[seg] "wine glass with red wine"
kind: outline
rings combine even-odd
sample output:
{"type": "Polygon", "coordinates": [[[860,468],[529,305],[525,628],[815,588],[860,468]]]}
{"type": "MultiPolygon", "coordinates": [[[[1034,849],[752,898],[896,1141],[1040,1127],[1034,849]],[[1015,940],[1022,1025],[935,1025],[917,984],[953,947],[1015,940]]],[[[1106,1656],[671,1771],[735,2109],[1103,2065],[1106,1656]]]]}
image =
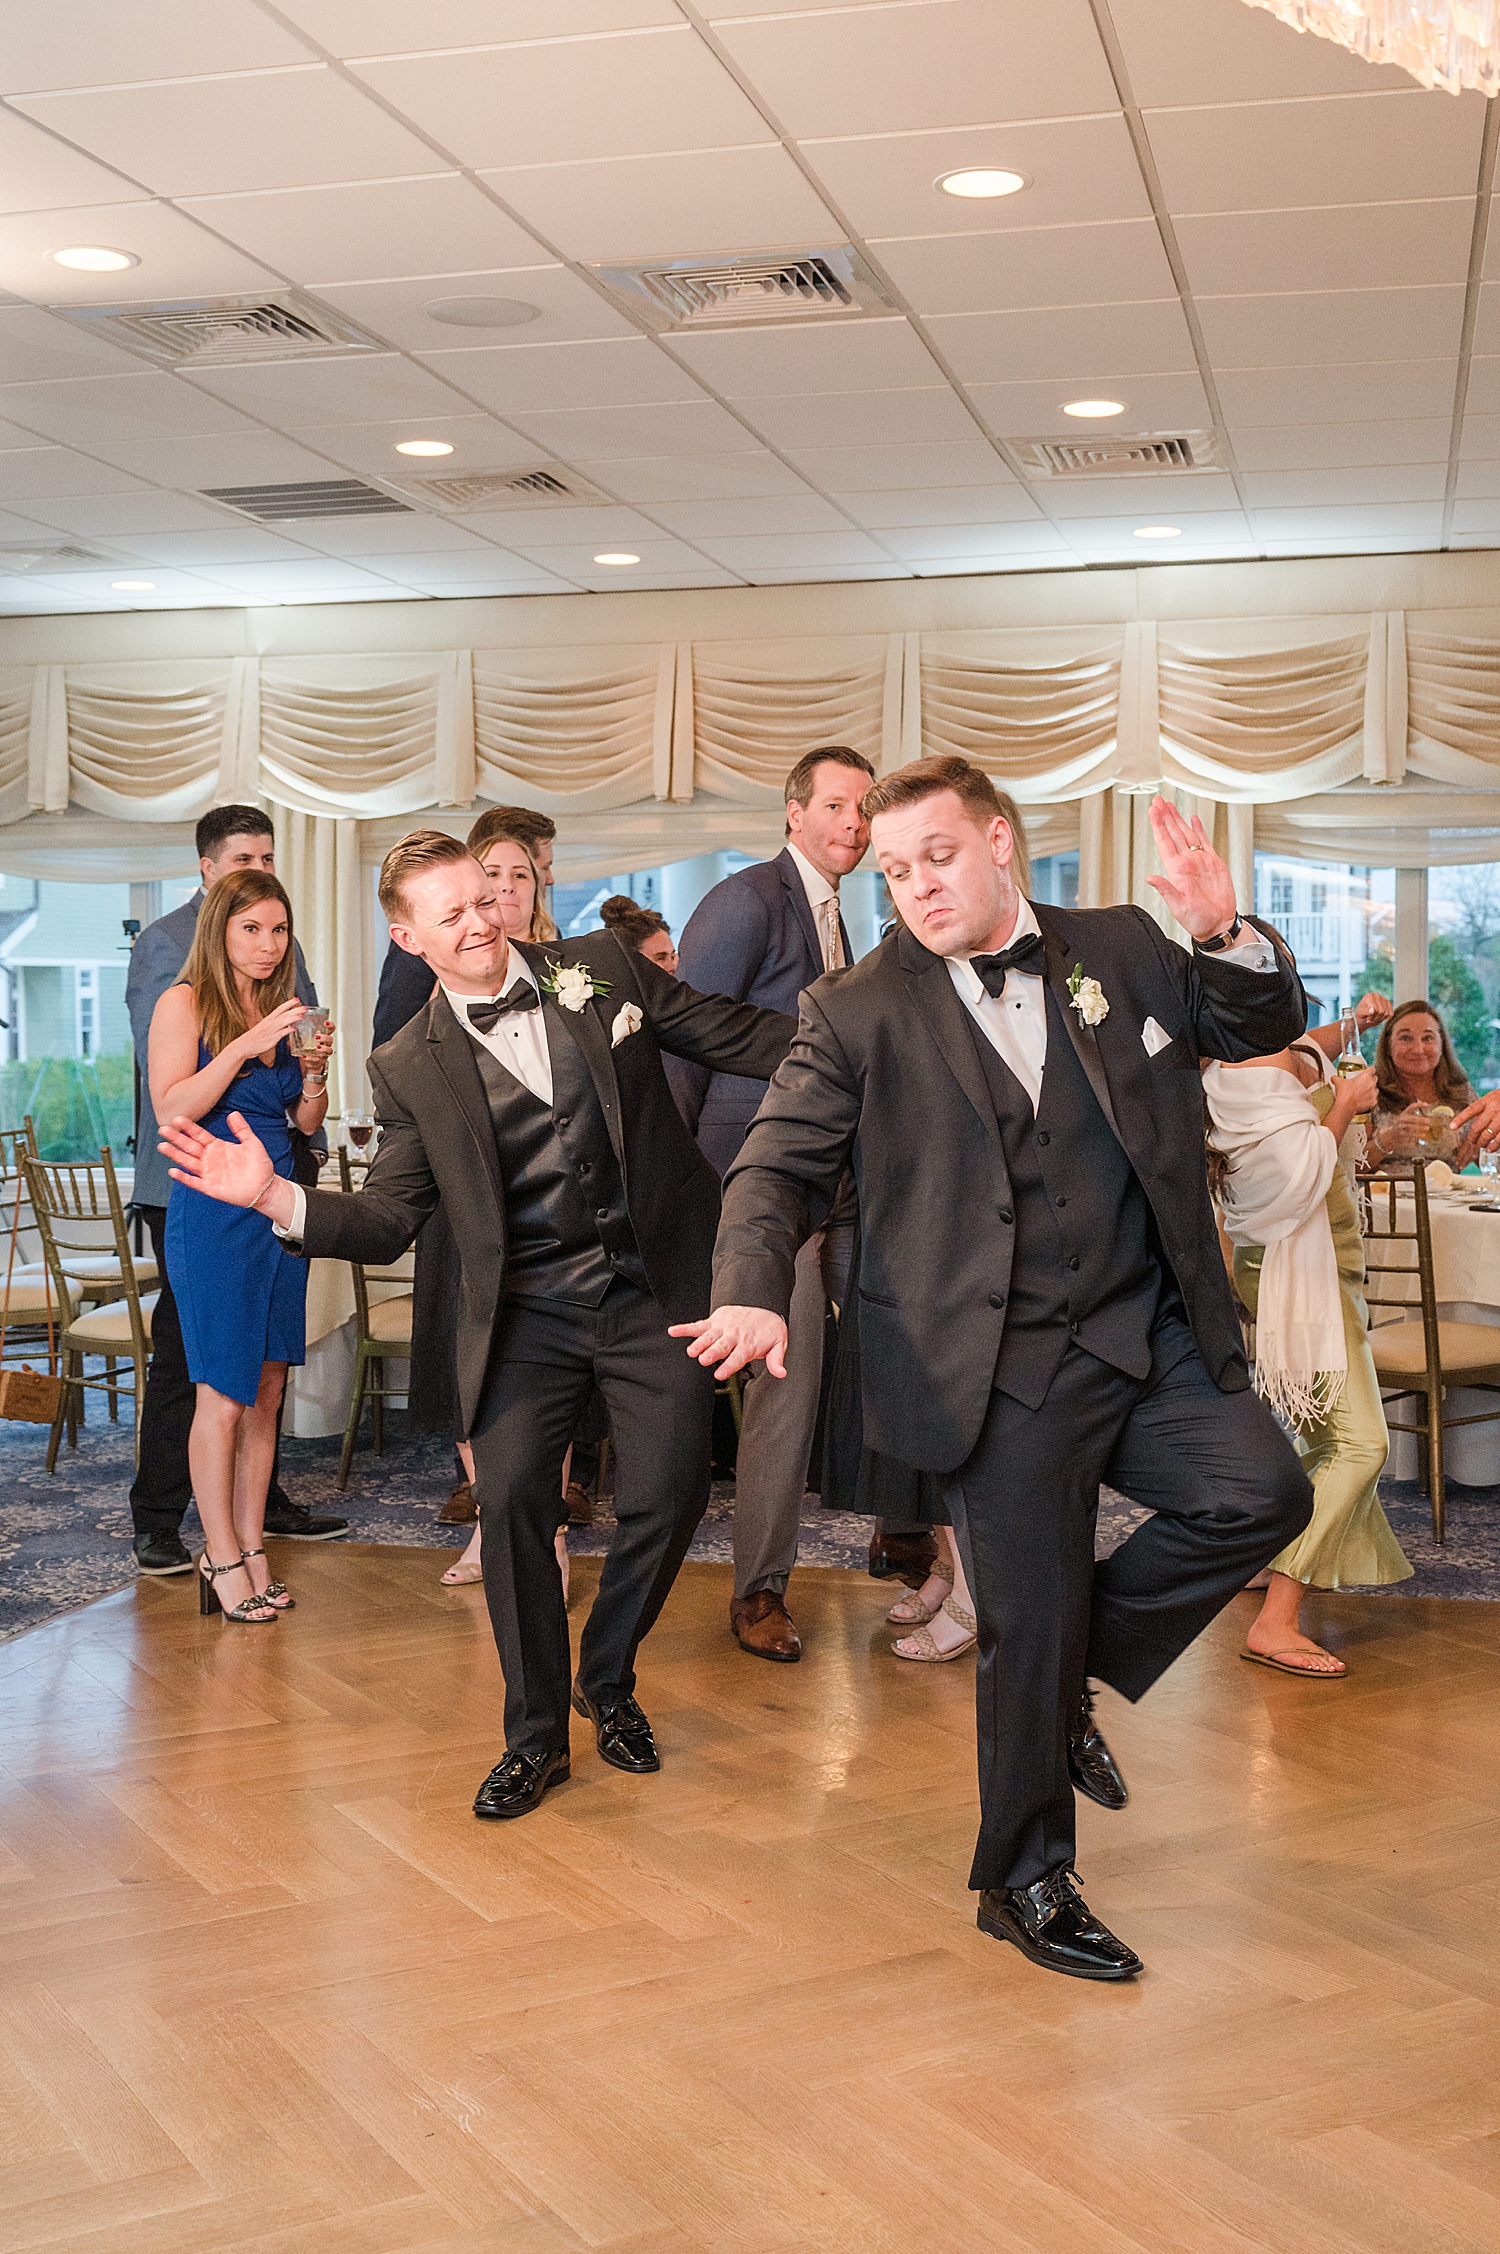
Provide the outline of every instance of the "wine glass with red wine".
{"type": "Polygon", "coordinates": [[[344,1123],[348,1142],[360,1153],[364,1153],[371,1142],[376,1128],[376,1122],[373,1115],[367,1112],[353,1112],[345,1115],[344,1123]]]}

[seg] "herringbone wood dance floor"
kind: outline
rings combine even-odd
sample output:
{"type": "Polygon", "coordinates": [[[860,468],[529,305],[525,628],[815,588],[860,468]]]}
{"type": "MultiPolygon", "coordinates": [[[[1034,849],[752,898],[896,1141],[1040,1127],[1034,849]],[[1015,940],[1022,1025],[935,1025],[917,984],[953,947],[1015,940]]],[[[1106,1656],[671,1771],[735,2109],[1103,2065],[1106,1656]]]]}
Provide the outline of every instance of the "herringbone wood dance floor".
{"type": "Polygon", "coordinates": [[[1136,1799],[1119,1817],[1083,1807],[1080,1863],[1092,1901],[1147,1957],[1145,1979],[1121,1990],[1048,1977],[976,1931],[965,1883],[974,1819],[971,1663],[917,1670],[885,1656],[884,1590],[854,1572],[807,1571],[794,1588],[809,1655],[798,1669],[754,1663],[726,1635],[727,1568],[690,1565],[647,1652],[640,1689],[665,1751],[661,1776],[634,1780],[604,1769],[576,1721],[574,1780],[519,1824],[479,1826],[468,1804],[499,1747],[497,1674],[478,1591],[440,1592],[434,1551],[281,1546],[300,1608],[270,1630],[198,1622],[191,1583],[142,1584],[0,1650],[4,1968],[0,1999],[0,2242],[123,2254],[459,2254],[782,2254],[808,2247],[844,2254],[1248,2254],[1493,2254],[1500,2241],[1500,1765],[1500,1606],[1330,1598],[1318,1615],[1355,1670],[1344,1685],[1299,1685],[1237,1661],[1245,1598],[1137,1710],[1100,1702],[1136,1799]]]}

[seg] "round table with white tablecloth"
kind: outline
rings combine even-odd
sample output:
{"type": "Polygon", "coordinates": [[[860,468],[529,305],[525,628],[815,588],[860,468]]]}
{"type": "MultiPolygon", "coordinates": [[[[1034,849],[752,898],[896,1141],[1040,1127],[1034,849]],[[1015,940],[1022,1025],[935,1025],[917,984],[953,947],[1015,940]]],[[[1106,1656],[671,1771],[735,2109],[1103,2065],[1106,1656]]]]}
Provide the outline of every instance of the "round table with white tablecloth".
{"type": "MultiPolygon", "coordinates": [[[[1473,1210],[1473,1200],[1484,1188],[1474,1177],[1466,1177],[1450,1192],[1428,1192],[1435,1288],[1440,1319],[1500,1326],[1500,1214],[1473,1210]]],[[[1476,1486],[1500,1485],[1500,1425],[1499,1421],[1453,1430],[1444,1444],[1447,1475],[1461,1484],[1476,1486]]],[[[1416,1442],[1412,1434],[1391,1434],[1390,1477],[1409,1481],[1417,1477],[1416,1442]]],[[[1500,1408],[1500,1396],[1454,1387],[1447,1396],[1447,1411],[1454,1418],[1500,1408]]],[[[1412,1264],[1415,1247],[1399,1241],[1387,1263],[1378,1239],[1366,1243],[1368,1267],[1412,1264]]],[[[1415,1272],[1396,1284],[1381,1284],[1381,1292],[1417,1303],[1419,1295],[1415,1272]]],[[[1398,1184],[1398,1196],[1404,1208],[1397,1226],[1411,1227],[1411,1190],[1398,1184]]],[[[1390,1307],[1371,1310],[1376,1322],[1394,1319],[1390,1307]]],[[[1374,1194],[1382,1205],[1387,1191],[1377,1183],[1374,1194]]],[[[1408,1416],[1405,1406],[1394,1413],[1408,1416]]]]}

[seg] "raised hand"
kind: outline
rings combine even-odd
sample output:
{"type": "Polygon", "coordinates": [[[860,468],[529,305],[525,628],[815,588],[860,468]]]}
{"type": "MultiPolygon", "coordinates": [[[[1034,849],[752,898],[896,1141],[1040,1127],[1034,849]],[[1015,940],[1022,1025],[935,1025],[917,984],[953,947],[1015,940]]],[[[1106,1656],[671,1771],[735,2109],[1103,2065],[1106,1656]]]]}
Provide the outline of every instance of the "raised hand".
{"type": "Polygon", "coordinates": [[[720,1382],[761,1358],[772,1377],[785,1378],[786,1322],[768,1310],[732,1306],[715,1310],[709,1319],[671,1326],[668,1335],[691,1339],[687,1354],[705,1365],[723,1355],[713,1374],[720,1382]]]}
{"type": "Polygon", "coordinates": [[[228,1114],[228,1124],[236,1139],[233,1144],[214,1136],[183,1115],[173,1119],[162,1128],[159,1149],[169,1160],[171,1178],[222,1202],[253,1208],[276,1178],[268,1153],[240,1113],[228,1114]]]}
{"type": "Polygon", "coordinates": [[[1492,1091],[1459,1112],[1452,1124],[1455,1132],[1467,1129],[1466,1157],[1476,1149],[1493,1150],[1500,1146],[1500,1091],[1492,1091]]]}
{"type": "Polygon", "coordinates": [[[1215,937],[1230,929],[1236,914],[1236,897],[1230,871],[1211,846],[1201,820],[1195,816],[1189,824],[1175,807],[1158,795],[1151,804],[1149,817],[1164,875],[1146,879],[1163,898],[1177,920],[1196,940],[1215,937]]]}

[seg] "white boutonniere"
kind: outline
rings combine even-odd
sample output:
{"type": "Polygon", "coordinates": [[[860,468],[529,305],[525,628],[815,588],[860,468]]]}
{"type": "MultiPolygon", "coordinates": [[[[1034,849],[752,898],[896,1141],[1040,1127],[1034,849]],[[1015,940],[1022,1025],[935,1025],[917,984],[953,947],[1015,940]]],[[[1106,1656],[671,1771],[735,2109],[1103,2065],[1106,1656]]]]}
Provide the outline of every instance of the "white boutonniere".
{"type": "Polygon", "coordinates": [[[1098,981],[1083,974],[1081,964],[1076,964],[1066,984],[1074,1007],[1084,1025],[1091,1028],[1097,1026],[1108,1015],[1110,1006],[1098,981]]]}
{"type": "Polygon", "coordinates": [[[639,1030],[643,1022],[643,1013],[639,1006],[632,1003],[623,1004],[613,1021],[611,1047],[616,1048],[627,1038],[639,1030]]]}
{"type": "Polygon", "coordinates": [[[553,995],[561,1007],[575,1013],[583,1011],[594,997],[608,994],[610,982],[600,980],[583,964],[566,965],[554,959],[549,959],[548,968],[550,975],[540,981],[542,990],[553,995]]]}

